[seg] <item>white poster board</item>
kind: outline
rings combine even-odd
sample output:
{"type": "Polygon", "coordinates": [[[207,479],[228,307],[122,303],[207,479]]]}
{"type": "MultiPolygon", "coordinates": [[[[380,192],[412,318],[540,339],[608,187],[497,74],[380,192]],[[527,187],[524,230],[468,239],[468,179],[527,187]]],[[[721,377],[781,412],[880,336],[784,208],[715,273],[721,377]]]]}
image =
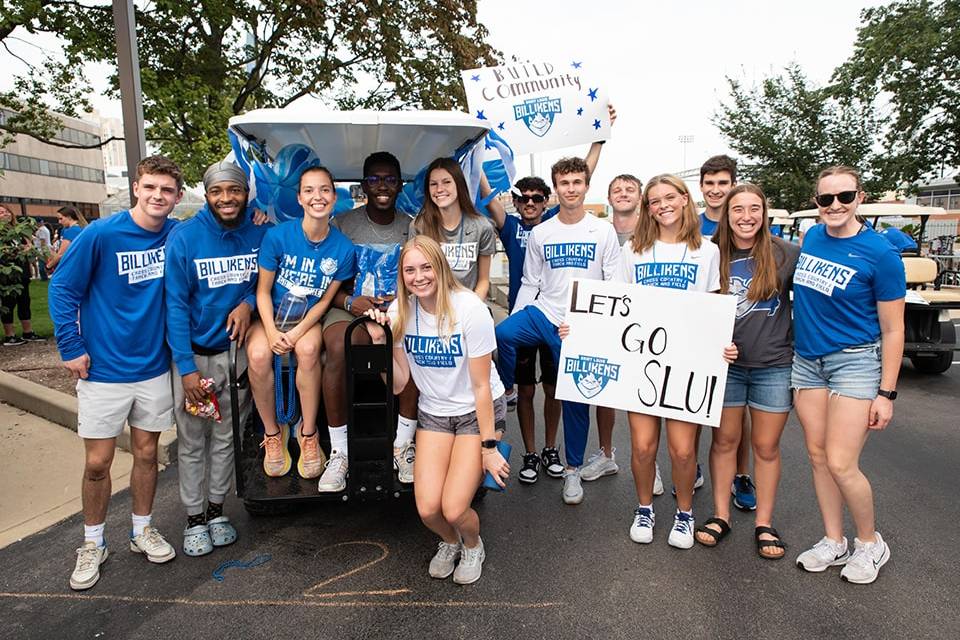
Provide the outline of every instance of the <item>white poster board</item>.
{"type": "Polygon", "coordinates": [[[570,284],[565,322],[570,326],[570,335],[563,341],[556,390],[557,398],[680,420],[714,427],[719,426],[728,367],[722,356],[723,349],[731,343],[736,307],[736,296],[682,291],[632,284],[574,278],[570,284]]]}
{"type": "Polygon", "coordinates": [[[488,122],[492,130],[506,140],[515,154],[525,154],[585,144],[610,138],[610,125],[607,111],[608,97],[606,84],[599,79],[598,69],[581,60],[572,58],[564,61],[520,63],[460,71],[471,115],[488,122]]]}

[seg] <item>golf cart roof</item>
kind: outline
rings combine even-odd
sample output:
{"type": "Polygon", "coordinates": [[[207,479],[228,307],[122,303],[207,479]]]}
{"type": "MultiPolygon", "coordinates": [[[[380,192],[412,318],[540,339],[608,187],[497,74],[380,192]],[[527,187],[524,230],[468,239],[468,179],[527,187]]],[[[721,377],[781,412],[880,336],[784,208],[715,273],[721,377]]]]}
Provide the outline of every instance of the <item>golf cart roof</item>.
{"type": "Polygon", "coordinates": [[[319,111],[311,105],[296,105],[282,109],[260,109],[230,118],[229,127],[238,135],[257,145],[272,159],[284,147],[290,144],[304,144],[312,148],[323,165],[329,168],[338,181],[361,181],[363,160],[374,151],[387,151],[399,158],[403,179],[408,180],[437,157],[450,156],[464,144],[479,139],[489,131],[488,125],[465,113],[453,111],[381,111],[365,110],[343,111],[319,111]]]}
{"type": "MultiPolygon", "coordinates": [[[[784,209],[768,209],[767,216],[769,218],[786,218],[790,216],[789,211],[784,209]]],[[[773,224],[780,224],[782,223],[776,222],[773,224]]]]}
{"type": "MultiPolygon", "coordinates": [[[[937,216],[946,215],[946,210],[941,207],[924,206],[913,204],[889,203],[871,203],[869,204],[861,204],[858,208],[858,214],[865,218],[896,216],[906,217],[929,216],[937,216]]],[[[790,218],[814,218],[819,216],[819,209],[809,209],[791,213],[790,218]]]]}

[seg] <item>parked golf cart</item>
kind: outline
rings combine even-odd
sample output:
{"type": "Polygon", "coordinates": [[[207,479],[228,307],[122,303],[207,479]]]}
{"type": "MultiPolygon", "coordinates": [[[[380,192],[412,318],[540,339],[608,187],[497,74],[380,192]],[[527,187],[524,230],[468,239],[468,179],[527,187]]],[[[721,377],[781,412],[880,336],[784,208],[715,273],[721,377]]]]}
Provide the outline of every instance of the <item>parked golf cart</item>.
{"type": "MultiPolygon", "coordinates": [[[[489,129],[467,114],[451,112],[324,112],[288,108],[259,110],[231,118],[229,125],[235,156],[242,156],[241,166],[250,167],[254,176],[268,176],[255,188],[294,189],[299,175],[295,163],[302,160],[305,145],[334,175],[340,185],[361,182],[364,159],[375,151],[389,151],[400,160],[403,181],[409,182],[436,157],[462,155],[486,135],[489,129]]],[[[393,444],[397,419],[392,376],[392,338],[387,330],[387,345],[352,345],[349,337],[369,320],[357,317],[349,326],[345,343],[349,475],[344,492],[319,493],[316,479],[300,479],[295,463],[287,475],[275,479],[264,474],[261,447],[263,427],[255,406],[245,424],[239,424],[238,391],[249,384],[246,371],[237,370],[236,352],[231,353],[230,379],[237,492],[250,514],[275,514],[299,502],[339,500],[346,501],[392,498],[411,493],[413,485],[398,482],[393,465],[393,444]]],[[[317,415],[321,445],[328,453],[330,449],[322,401],[317,415]]],[[[291,379],[289,367],[278,373],[282,397],[287,398],[291,379]]],[[[272,212],[280,220],[299,216],[279,210],[272,212]]],[[[295,425],[299,416],[298,407],[288,425],[295,425]]],[[[290,446],[296,450],[296,438],[290,437],[290,446]]]]}
{"type": "MultiPolygon", "coordinates": [[[[915,369],[923,373],[938,374],[947,371],[953,362],[954,352],[957,348],[955,326],[950,316],[950,311],[960,309],[960,288],[946,287],[941,286],[939,275],[942,267],[938,261],[930,257],[923,256],[903,255],[908,290],[906,300],[904,321],[905,327],[904,357],[909,358],[915,369]]],[[[918,247],[922,247],[921,239],[930,218],[946,215],[944,208],[904,204],[876,203],[860,205],[857,212],[877,229],[880,225],[880,219],[888,217],[918,218],[920,223],[915,237],[918,247]]],[[[818,209],[794,212],[790,217],[798,223],[802,219],[819,217],[818,209]]]]}

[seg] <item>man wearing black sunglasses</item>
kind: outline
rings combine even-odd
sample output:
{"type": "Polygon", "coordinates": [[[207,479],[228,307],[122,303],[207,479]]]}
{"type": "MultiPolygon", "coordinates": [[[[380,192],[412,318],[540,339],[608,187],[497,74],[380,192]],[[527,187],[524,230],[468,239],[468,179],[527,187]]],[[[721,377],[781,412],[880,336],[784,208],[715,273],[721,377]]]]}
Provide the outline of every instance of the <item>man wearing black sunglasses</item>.
{"type": "MultiPolygon", "coordinates": [[[[361,188],[367,199],[366,204],[333,218],[331,224],[347,236],[357,247],[358,255],[400,246],[408,239],[410,217],[396,210],[396,203],[403,184],[400,162],[389,152],[379,151],[368,156],[364,162],[361,188]]],[[[351,321],[372,308],[386,309],[395,296],[396,273],[392,278],[378,278],[381,283],[389,280],[394,286],[388,290],[370,291],[371,295],[353,295],[356,286],[353,281],[344,284],[337,293],[324,319],[323,340],[327,355],[322,377],[323,396],[331,435],[346,438],[347,409],[346,403],[344,343],[346,329],[351,321]]],[[[414,441],[416,422],[416,390],[413,386],[413,396],[406,390],[400,395],[398,428],[394,448],[394,460],[400,482],[413,483],[414,441]]],[[[364,329],[352,332],[353,343],[369,344],[370,338],[364,329]]],[[[362,284],[369,274],[359,273],[356,277],[362,284]]],[[[346,474],[346,464],[341,468],[346,474]]]]}

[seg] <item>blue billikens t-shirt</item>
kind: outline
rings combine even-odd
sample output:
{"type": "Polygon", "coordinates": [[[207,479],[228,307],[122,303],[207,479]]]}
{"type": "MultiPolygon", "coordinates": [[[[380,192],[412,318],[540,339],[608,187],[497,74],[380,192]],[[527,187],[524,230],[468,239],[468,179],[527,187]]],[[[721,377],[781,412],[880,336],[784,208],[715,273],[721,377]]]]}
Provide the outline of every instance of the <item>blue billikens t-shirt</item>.
{"type": "MultiPolygon", "coordinates": [[[[503,226],[499,231],[499,237],[504,247],[508,258],[509,276],[508,310],[512,311],[521,282],[526,251],[527,239],[531,231],[536,225],[524,225],[521,218],[515,215],[507,215],[503,226]]],[[[557,214],[559,207],[554,207],[544,212],[541,218],[541,224],[557,214]]]]}
{"type": "Polygon", "coordinates": [[[876,302],[896,300],[905,297],[905,273],[903,263],[897,251],[879,234],[868,228],[849,238],[835,238],[827,235],[825,225],[816,225],[806,233],[794,276],[794,328],[796,352],[806,359],[818,358],[847,348],[874,342],[881,336],[876,302]]]}
{"type": "Polygon", "coordinates": [[[712,237],[716,230],[718,224],[719,223],[708,218],[705,211],[700,214],[701,234],[706,237],[712,237]]]}
{"type": "Polygon", "coordinates": [[[272,297],[275,312],[287,290],[295,286],[306,289],[309,308],[317,303],[334,280],[342,282],[351,278],[355,270],[355,247],[343,233],[331,226],[327,237],[319,243],[309,242],[304,233],[301,220],[291,220],[269,230],[263,240],[259,255],[259,266],[275,273],[272,297]]]}

